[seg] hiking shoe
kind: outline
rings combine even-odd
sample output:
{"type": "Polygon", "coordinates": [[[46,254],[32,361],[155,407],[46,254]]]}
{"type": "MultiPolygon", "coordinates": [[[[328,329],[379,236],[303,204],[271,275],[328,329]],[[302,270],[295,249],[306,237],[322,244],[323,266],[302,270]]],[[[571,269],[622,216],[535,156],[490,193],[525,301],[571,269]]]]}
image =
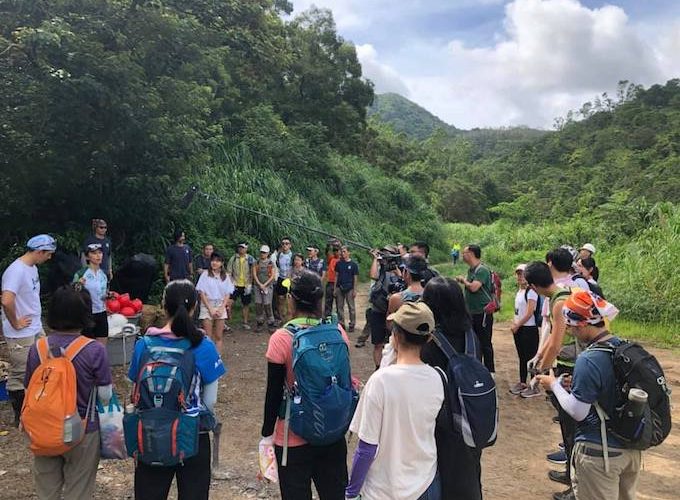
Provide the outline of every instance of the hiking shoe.
{"type": "Polygon", "coordinates": [[[522,383],[521,382],[516,384],[509,389],[509,392],[514,395],[519,395],[523,390],[527,389],[527,385],[524,383],[522,383]]]}
{"type": "Polygon", "coordinates": [[[541,391],[538,387],[534,388],[530,387],[530,386],[520,392],[520,396],[523,398],[531,398],[536,397],[541,395],[541,391]]]}
{"type": "Polygon", "coordinates": [[[366,341],[363,340],[355,342],[355,347],[357,348],[361,348],[365,346],[366,345],[366,341]]]}
{"type": "Polygon", "coordinates": [[[548,462],[559,465],[566,465],[567,461],[567,457],[565,452],[561,450],[547,455],[546,458],[548,462]]]}
{"type": "Polygon", "coordinates": [[[570,479],[567,474],[566,471],[562,471],[550,470],[548,474],[549,479],[556,482],[569,486],[571,485],[570,479]]]}
{"type": "Polygon", "coordinates": [[[575,496],[571,487],[568,489],[562,492],[558,492],[553,494],[553,500],[575,500],[575,496]]]}
{"type": "Polygon", "coordinates": [[[243,323],[242,326],[243,329],[246,330],[250,330],[251,328],[249,324],[247,323],[243,323]]]}

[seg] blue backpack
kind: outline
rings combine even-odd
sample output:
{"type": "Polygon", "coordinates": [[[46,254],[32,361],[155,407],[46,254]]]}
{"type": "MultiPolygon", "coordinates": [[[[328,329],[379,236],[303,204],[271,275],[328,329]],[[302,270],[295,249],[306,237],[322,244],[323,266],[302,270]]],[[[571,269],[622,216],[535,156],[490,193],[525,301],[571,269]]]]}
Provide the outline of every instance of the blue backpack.
{"type": "Polygon", "coordinates": [[[475,356],[475,332],[471,329],[466,332],[466,343],[465,354],[458,354],[440,329],[436,329],[433,336],[435,342],[446,356],[448,360],[446,373],[437,367],[445,386],[446,400],[450,413],[454,430],[462,434],[465,444],[469,447],[481,449],[492,445],[496,442],[498,427],[498,411],[496,387],[495,382],[490,373],[475,356]]]}
{"type": "Polygon", "coordinates": [[[132,401],[135,407],[134,412],[124,414],[124,431],[128,455],[148,465],[171,466],[179,464],[198,453],[198,443],[200,419],[198,415],[187,415],[187,401],[193,389],[195,366],[194,354],[189,341],[185,339],[175,342],[171,348],[157,338],[149,335],[138,340],[146,345],[139,363],[139,370],[134,383],[132,401]]]}
{"type": "Polygon", "coordinates": [[[295,381],[293,387],[285,387],[284,458],[281,465],[286,465],[288,432],[289,428],[312,445],[327,445],[336,442],[345,436],[358,402],[358,393],[353,389],[348,347],[338,327],[337,322],[331,319],[322,321],[315,325],[304,328],[294,320],[286,324],[286,328],[293,337],[292,348],[293,370],[295,381]]]}

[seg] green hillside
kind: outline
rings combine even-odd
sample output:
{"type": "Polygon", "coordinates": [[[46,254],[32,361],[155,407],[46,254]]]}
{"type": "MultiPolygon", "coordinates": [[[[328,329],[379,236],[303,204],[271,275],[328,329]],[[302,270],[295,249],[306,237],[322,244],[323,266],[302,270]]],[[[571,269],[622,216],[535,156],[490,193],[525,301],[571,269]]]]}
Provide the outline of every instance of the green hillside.
{"type": "Polygon", "coordinates": [[[420,140],[425,139],[441,128],[448,134],[454,134],[458,130],[453,126],[448,124],[424,108],[396,93],[375,94],[373,103],[368,110],[368,115],[388,124],[397,132],[401,132],[412,138],[420,140]]]}

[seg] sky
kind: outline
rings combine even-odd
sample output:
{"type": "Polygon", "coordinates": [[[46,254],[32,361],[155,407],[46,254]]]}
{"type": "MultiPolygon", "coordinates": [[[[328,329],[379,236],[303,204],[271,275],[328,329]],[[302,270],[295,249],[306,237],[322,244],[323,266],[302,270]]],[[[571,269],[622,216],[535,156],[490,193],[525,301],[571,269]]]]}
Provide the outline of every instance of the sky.
{"type": "Polygon", "coordinates": [[[513,126],[522,125],[550,129],[554,120],[604,92],[614,95],[619,81],[625,80],[646,86],[680,77],[680,0],[436,0],[293,0],[294,14],[313,6],[332,9],[339,35],[354,43],[366,77],[373,81],[377,93],[396,92],[421,105],[447,122],[460,128],[513,126]]]}

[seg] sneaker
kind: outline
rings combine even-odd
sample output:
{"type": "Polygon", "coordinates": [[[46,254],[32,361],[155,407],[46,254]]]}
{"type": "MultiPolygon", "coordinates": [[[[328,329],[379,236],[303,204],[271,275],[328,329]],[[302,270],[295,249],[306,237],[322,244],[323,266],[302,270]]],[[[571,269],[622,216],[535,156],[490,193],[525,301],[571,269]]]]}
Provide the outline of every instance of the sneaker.
{"type": "Polygon", "coordinates": [[[565,446],[563,442],[562,442],[558,444],[558,448],[563,451],[565,451],[565,446]]]}
{"type": "Polygon", "coordinates": [[[509,392],[514,395],[518,395],[524,390],[528,387],[527,386],[526,384],[521,382],[516,384],[509,389],[509,392]]]}
{"type": "Polygon", "coordinates": [[[348,330],[351,334],[352,333],[355,331],[355,326],[351,325],[348,330]]]}
{"type": "Polygon", "coordinates": [[[228,333],[232,332],[232,328],[229,325],[225,324],[223,331],[224,333],[228,333]]]}
{"type": "Polygon", "coordinates": [[[366,345],[366,341],[363,340],[355,342],[355,347],[357,348],[361,348],[365,346],[366,345]]]}
{"type": "Polygon", "coordinates": [[[557,415],[552,417],[552,422],[558,424],[560,423],[559,415],[557,415]]]}
{"type": "Polygon", "coordinates": [[[243,329],[246,330],[250,330],[251,328],[249,324],[247,323],[243,323],[242,326],[243,329]]]}
{"type": "Polygon", "coordinates": [[[260,332],[262,331],[263,323],[259,322],[256,324],[255,331],[256,332],[260,332]]]}
{"type": "Polygon", "coordinates": [[[567,475],[566,471],[561,471],[551,470],[548,474],[549,479],[556,482],[569,486],[571,485],[570,479],[567,475]]]}
{"type": "Polygon", "coordinates": [[[559,465],[566,465],[567,461],[567,457],[565,452],[561,450],[558,451],[550,454],[549,453],[546,457],[547,460],[551,463],[559,465]]]}
{"type": "Polygon", "coordinates": [[[541,391],[538,387],[534,388],[530,387],[528,387],[519,393],[522,398],[531,398],[536,397],[541,395],[541,391]]]}
{"type": "Polygon", "coordinates": [[[571,487],[568,489],[562,492],[558,492],[553,494],[553,500],[575,500],[575,496],[571,487]]]}

